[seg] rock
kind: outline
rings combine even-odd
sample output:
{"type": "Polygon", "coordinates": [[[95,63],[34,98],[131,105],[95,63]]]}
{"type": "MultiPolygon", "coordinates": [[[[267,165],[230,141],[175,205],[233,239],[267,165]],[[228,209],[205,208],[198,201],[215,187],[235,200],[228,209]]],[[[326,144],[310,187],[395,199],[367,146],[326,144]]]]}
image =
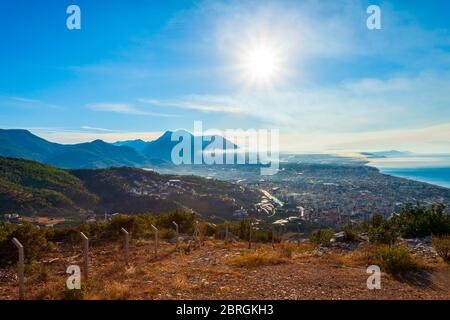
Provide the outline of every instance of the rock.
{"type": "Polygon", "coordinates": [[[367,234],[358,234],[356,238],[357,241],[362,242],[368,242],[369,240],[369,238],[367,234]]]}
{"type": "Polygon", "coordinates": [[[345,235],[343,231],[340,232],[336,233],[335,232],[334,237],[335,241],[339,242],[343,242],[345,237],[345,235]]]}

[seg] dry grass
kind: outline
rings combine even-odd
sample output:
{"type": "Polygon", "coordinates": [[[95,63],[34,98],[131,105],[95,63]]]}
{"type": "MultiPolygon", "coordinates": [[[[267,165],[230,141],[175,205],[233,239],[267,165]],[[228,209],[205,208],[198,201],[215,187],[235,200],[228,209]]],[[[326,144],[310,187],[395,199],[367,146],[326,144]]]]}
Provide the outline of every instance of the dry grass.
{"type": "Polygon", "coordinates": [[[129,286],[125,284],[117,281],[111,281],[104,286],[101,290],[97,291],[98,293],[91,292],[84,298],[95,300],[125,300],[130,298],[130,291],[129,286]]]}
{"type": "Polygon", "coordinates": [[[230,259],[230,263],[235,266],[242,267],[255,267],[271,265],[275,265],[284,263],[288,260],[278,253],[276,252],[262,251],[256,252],[246,253],[243,255],[235,257],[230,259]]]}
{"type": "MultiPolygon", "coordinates": [[[[92,246],[89,282],[82,282],[83,290],[66,290],[65,283],[67,278],[66,267],[70,264],[79,264],[82,260],[80,256],[73,257],[73,252],[52,254],[47,259],[57,257],[61,258],[54,262],[45,264],[48,272],[48,278],[42,277],[39,268],[28,267],[26,289],[26,299],[115,299],[216,299],[290,298],[283,290],[289,288],[299,297],[318,299],[325,296],[314,293],[316,281],[320,280],[323,286],[339,284],[343,289],[327,297],[355,298],[372,297],[360,289],[367,279],[364,268],[377,257],[378,250],[381,246],[369,245],[361,247],[347,253],[333,251],[317,256],[317,248],[309,243],[277,243],[274,250],[271,244],[258,243],[258,249],[247,250],[247,242],[236,242],[224,248],[224,241],[206,241],[205,246],[194,250],[187,256],[174,252],[157,260],[152,260],[151,244],[146,246],[134,246],[130,248],[130,266],[125,265],[121,250],[113,250],[117,245],[92,246]],[[281,284],[273,288],[273,283],[281,284]],[[292,282],[297,283],[290,288],[292,282]],[[107,253],[114,252],[110,257],[107,253]]],[[[410,283],[398,282],[395,277],[387,277],[382,297],[394,299],[398,297],[417,298],[419,293],[422,297],[449,297],[441,292],[418,286],[411,287],[410,283]]],[[[17,299],[17,281],[9,276],[7,282],[0,283],[0,299],[17,299]]],[[[437,263],[429,261],[435,269],[433,274],[443,274],[441,278],[429,278],[437,285],[445,285],[450,265],[441,261],[437,263]]],[[[162,252],[170,252],[175,246],[162,245],[162,252]]],[[[15,269],[10,272],[16,273],[15,269]]]]}
{"type": "Polygon", "coordinates": [[[62,298],[58,295],[60,290],[59,290],[61,285],[58,283],[45,283],[40,286],[36,293],[34,297],[34,299],[41,300],[52,300],[59,299],[62,298]]]}
{"type": "Polygon", "coordinates": [[[318,259],[322,264],[329,265],[340,266],[340,267],[348,265],[348,260],[343,254],[334,252],[332,252],[322,256],[318,259]]]}
{"type": "Polygon", "coordinates": [[[297,253],[311,253],[316,247],[315,245],[309,242],[304,242],[297,245],[297,250],[296,248],[297,253]]]}
{"type": "Polygon", "coordinates": [[[194,284],[189,282],[186,276],[181,274],[179,274],[175,276],[174,281],[174,288],[179,291],[186,290],[192,290],[198,288],[198,285],[194,284]]]}
{"type": "Polygon", "coordinates": [[[124,272],[125,275],[129,277],[134,276],[136,273],[136,267],[132,266],[127,266],[124,272]]]}
{"type": "Polygon", "coordinates": [[[286,258],[291,259],[293,256],[297,251],[297,245],[290,243],[283,243],[279,251],[280,256],[286,258]]]}

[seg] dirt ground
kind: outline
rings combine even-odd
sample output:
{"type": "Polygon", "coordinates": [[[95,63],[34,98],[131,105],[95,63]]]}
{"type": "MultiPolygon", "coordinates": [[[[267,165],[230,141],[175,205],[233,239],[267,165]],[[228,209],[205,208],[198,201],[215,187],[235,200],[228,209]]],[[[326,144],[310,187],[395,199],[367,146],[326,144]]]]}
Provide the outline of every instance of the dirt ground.
{"type": "MultiPolygon", "coordinates": [[[[148,241],[133,242],[130,248],[130,266],[125,266],[123,250],[120,243],[93,246],[90,250],[90,273],[88,282],[83,280],[83,299],[328,299],[450,299],[450,265],[440,261],[429,264],[426,271],[408,275],[400,280],[382,272],[380,290],[368,290],[366,283],[369,276],[366,272],[367,265],[358,249],[348,253],[332,252],[322,254],[307,245],[295,249],[291,257],[285,258],[277,264],[248,267],[237,266],[233,262],[236,257],[241,257],[252,252],[272,253],[281,250],[280,245],[274,249],[269,245],[258,244],[251,249],[247,249],[247,243],[239,242],[227,245],[222,241],[207,240],[204,245],[183,254],[176,250],[174,244],[161,243],[157,258],[154,257],[152,243],[148,241]]],[[[81,248],[59,245],[56,251],[45,256],[37,266],[26,271],[25,291],[26,299],[58,299],[69,298],[65,284],[68,276],[66,272],[67,266],[75,264],[83,267],[81,248]]],[[[0,299],[18,299],[17,277],[14,268],[0,269],[0,299]]]]}

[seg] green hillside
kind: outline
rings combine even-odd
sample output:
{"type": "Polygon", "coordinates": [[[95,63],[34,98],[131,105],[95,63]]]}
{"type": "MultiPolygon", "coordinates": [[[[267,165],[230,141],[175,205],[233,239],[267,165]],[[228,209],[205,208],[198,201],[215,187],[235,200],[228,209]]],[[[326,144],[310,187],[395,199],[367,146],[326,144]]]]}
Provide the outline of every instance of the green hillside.
{"type": "Polygon", "coordinates": [[[98,201],[98,197],[88,192],[80,180],[67,172],[63,170],[50,166],[31,161],[19,159],[0,157],[0,212],[5,213],[16,213],[28,215],[37,214],[53,216],[79,212],[86,210],[95,205],[98,201]]]}
{"type": "Polygon", "coordinates": [[[110,214],[117,212],[131,214],[136,214],[148,212],[157,213],[172,211],[178,209],[187,210],[191,209],[209,220],[216,221],[232,218],[233,211],[242,207],[251,208],[253,204],[259,201],[260,193],[236,184],[217,180],[191,176],[164,175],[151,171],[127,167],[113,167],[106,169],[88,169],[66,170],[28,160],[0,157],[0,214],[13,213],[18,213],[24,216],[69,217],[77,220],[86,218],[86,214],[90,212],[102,215],[105,211],[110,214]]]}

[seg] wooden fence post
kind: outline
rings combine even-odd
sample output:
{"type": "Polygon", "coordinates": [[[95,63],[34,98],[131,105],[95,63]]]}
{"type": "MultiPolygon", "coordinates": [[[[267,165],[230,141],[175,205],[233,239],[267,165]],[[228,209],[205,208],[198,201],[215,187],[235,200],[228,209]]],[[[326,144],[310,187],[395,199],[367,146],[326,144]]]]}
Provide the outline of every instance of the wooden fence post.
{"type": "Polygon", "coordinates": [[[85,279],[88,279],[89,271],[89,252],[88,254],[89,248],[89,240],[87,236],[82,232],[80,232],[83,244],[83,251],[84,263],[83,274],[85,279]]]}
{"type": "Polygon", "coordinates": [[[124,235],[124,243],[125,259],[126,265],[129,265],[129,235],[128,231],[123,228],[121,228],[121,230],[124,235]]]}
{"type": "Polygon", "coordinates": [[[154,238],[155,236],[154,243],[154,254],[155,258],[157,258],[158,246],[158,229],[152,224],[151,226],[154,232],[154,238]]]}
{"type": "Polygon", "coordinates": [[[180,248],[179,247],[179,228],[178,224],[174,221],[171,223],[173,223],[176,229],[176,249],[180,248]]]}
{"type": "Polygon", "coordinates": [[[19,242],[17,238],[13,238],[12,240],[15,245],[18,249],[18,257],[19,255],[18,266],[19,286],[19,300],[24,300],[24,249],[23,245],[19,242]]]}
{"type": "Polygon", "coordinates": [[[196,221],[196,227],[195,225],[196,233],[197,238],[198,236],[198,241],[200,244],[200,246],[203,246],[204,245],[204,241],[202,235],[200,231],[199,223],[200,222],[196,221]]]}

